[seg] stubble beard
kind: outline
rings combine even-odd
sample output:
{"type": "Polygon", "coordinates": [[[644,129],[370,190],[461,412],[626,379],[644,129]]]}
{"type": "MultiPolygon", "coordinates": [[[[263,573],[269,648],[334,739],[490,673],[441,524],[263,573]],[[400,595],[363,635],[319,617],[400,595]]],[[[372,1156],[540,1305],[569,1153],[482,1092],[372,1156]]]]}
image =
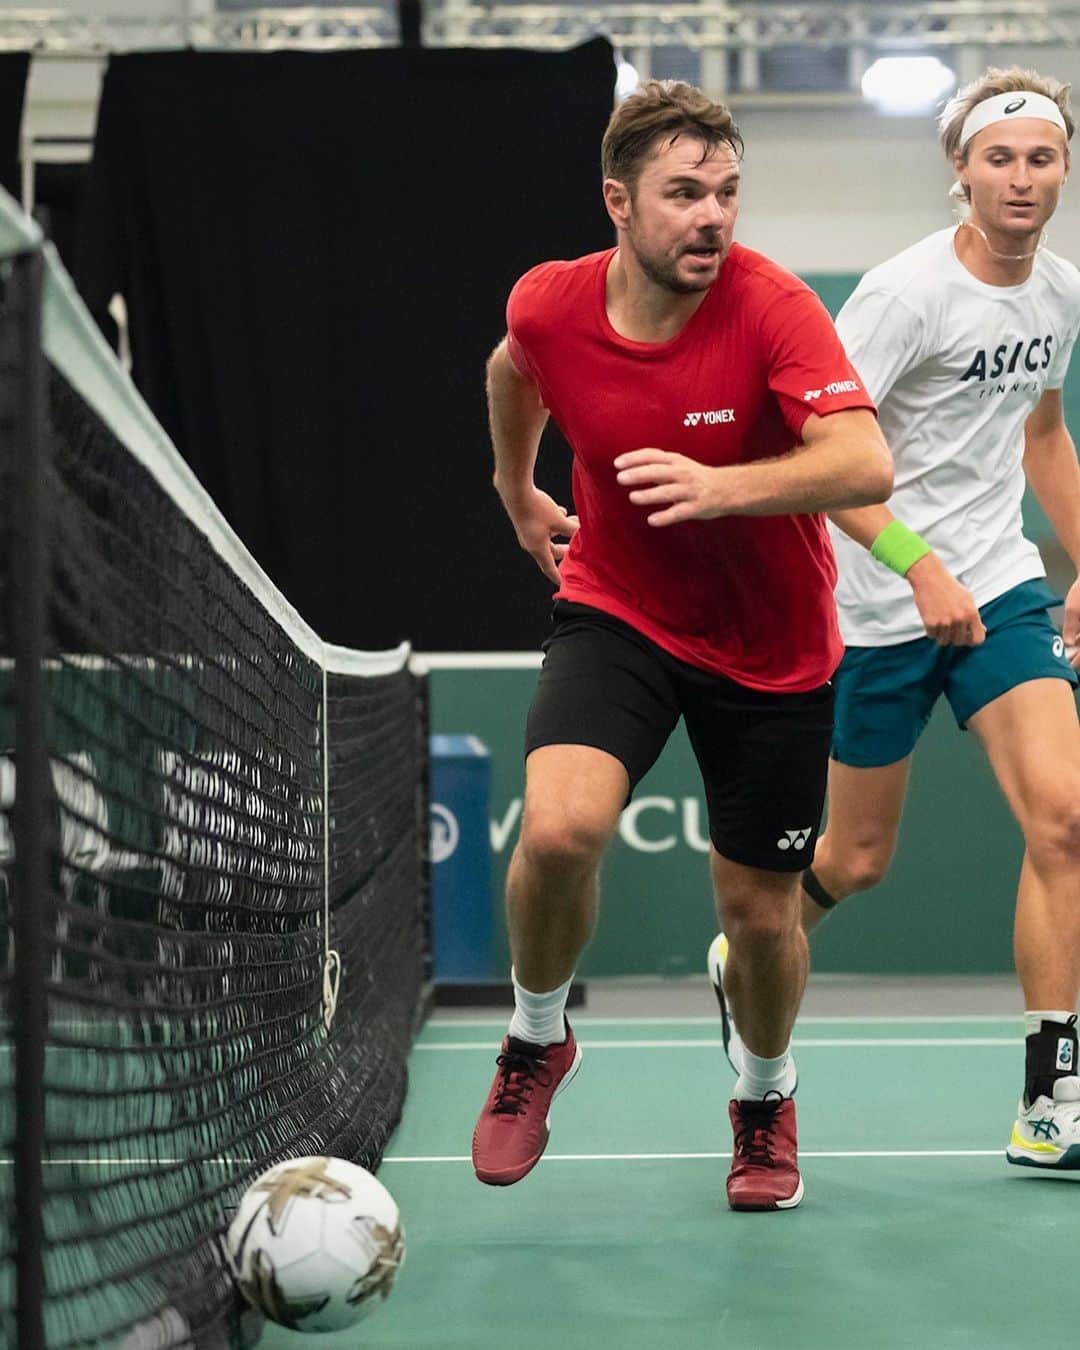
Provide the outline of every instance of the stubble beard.
{"type": "Polygon", "coordinates": [[[708,289],[713,284],[713,280],[703,280],[699,283],[685,281],[677,274],[677,262],[644,254],[631,240],[631,245],[642,272],[654,284],[672,293],[680,295],[695,294],[708,289]]]}

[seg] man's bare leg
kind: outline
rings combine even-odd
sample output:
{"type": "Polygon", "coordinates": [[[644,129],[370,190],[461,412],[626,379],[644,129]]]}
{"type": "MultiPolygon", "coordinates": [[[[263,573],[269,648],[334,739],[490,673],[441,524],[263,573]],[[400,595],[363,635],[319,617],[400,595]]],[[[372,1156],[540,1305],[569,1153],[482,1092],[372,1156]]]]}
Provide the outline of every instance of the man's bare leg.
{"type": "Polygon", "coordinates": [[[560,745],[537,748],[528,756],[522,830],[508,873],[506,902],[516,1008],[498,1059],[498,1069],[473,1135],[472,1157],[477,1178],[490,1185],[511,1185],[530,1172],[546,1148],[551,1101],[577,1072],[581,1054],[563,1014],[575,965],[594,928],[597,914],[598,869],[604,850],[615,829],[628,792],[629,778],[622,763],[604,751],[584,746],[560,745]]]}
{"type": "Polygon", "coordinates": [[[511,955],[517,979],[525,988],[538,992],[555,988],[569,979],[595,927],[598,905],[598,874],[601,857],[616,828],[630,785],[624,765],[608,753],[588,746],[545,746],[531,752],[526,765],[526,789],[521,834],[507,873],[506,912],[511,955]]]}
{"type": "Polygon", "coordinates": [[[727,1184],[728,1203],[736,1210],[790,1209],[798,1205],[804,1192],[798,1166],[794,1092],[797,1077],[790,1055],[791,1034],[808,974],[808,945],[800,924],[800,879],[797,873],[779,873],[737,864],[713,851],[711,859],[718,913],[729,943],[725,983],[736,1020],[745,1031],[742,1064],[729,1111],[734,1136],[732,1162],[727,1184]]]}
{"type": "Polygon", "coordinates": [[[1018,893],[1014,933],[1015,961],[1025,1000],[1026,1044],[1025,1091],[1007,1152],[1011,1161],[1030,1166],[1080,1169],[1080,1078],[1077,1074],[1076,1004],[1080,980],[1080,732],[1072,689],[1062,680],[1040,678],[1015,687],[976,713],[968,723],[983,743],[999,783],[1023,832],[1026,848],[1018,893]]]}
{"type": "MultiPolygon", "coordinates": [[[[829,767],[827,828],[818,841],[811,872],[823,894],[835,904],[853,894],[876,886],[884,877],[895,850],[911,764],[911,755],[886,766],[865,768],[848,766],[831,759],[829,767]]],[[[805,890],[802,897],[802,926],[808,934],[827,916],[832,906],[825,906],[805,890]]]]}
{"type": "MultiPolygon", "coordinates": [[[[830,759],[828,786],[828,828],[818,840],[811,872],[802,874],[798,893],[802,932],[809,935],[839,901],[876,884],[883,878],[895,849],[912,756],[882,767],[856,768],[830,759]]],[[[711,945],[707,965],[720,1004],[727,1056],[737,1074],[742,1071],[745,1042],[736,989],[747,980],[745,969],[731,973],[730,934],[724,932],[711,945]]]]}
{"type": "Polygon", "coordinates": [[[1024,835],[1026,850],[1019,888],[1014,938],[1017,968],[1028,1008],[1075,1008],[1080,978],[1080,733],[1072,690],[1063,680],[1047,679],[1020,684],[973,715],[969,723],[984,745],[997,778],[1024,835]]]}
{"type": "Polygon", "coordinates": [[[786,1052],[805,986],[809,966],[808,946],[800,925],[800,879],[798,873],[781,873],[752,868],[731,862],[712,850],[711,861],[718,914],[729,944],[723,983],[745,1046],[760,1057],[774,1058],[786,1052]]]}

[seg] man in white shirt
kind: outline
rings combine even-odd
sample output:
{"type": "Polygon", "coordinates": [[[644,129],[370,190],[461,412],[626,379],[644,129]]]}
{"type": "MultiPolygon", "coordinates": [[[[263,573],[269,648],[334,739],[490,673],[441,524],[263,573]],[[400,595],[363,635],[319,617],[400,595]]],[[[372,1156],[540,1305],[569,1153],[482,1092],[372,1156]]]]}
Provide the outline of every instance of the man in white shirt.
{"type": "MultiPolygon", "coordinates": [[[[950,101],[940,120],[942,143],[958,177],[952,192],[969,206],[962,224],[930,236],[866,274],[838,317],[837,330],[874,400],[895,462],[895,488],[889,504],[831,513],[839,573],[837,601],[846,653],[836,675],[836,726],[830,763],[828,824],[804,878],[803,928],[811,930],[837,902],[880,881],[894,853],[913,749],[938,697],[944,693],[961,728],[975,731],[1022,831],[1026,848],[1016,907],[1015,953],[1026,1009],[1026,1083],[1006,1155],[1011,1163],[1058,1170],[1080,1170],[1080,1078],[1077,1067],[1076,1001],[1080,977],[1080,730],[1073,691],[1080,638],[1080,580],[1069,587],[1061,636],[1046,612],[1059,601],[1049,589],[1038,550],[1022,533],[1021,498],[1029,482],[1075,568],[1080,572],[1080,467],[1063,417],[1061,392],[1080,321],[1080,271],[1041,246],[1067,176],[1073,130],[1065,86],[1027,70],[989,71],[950,101]]],[[[731,1060],[742,1054],[722,992],[724,935],[710,949],[709,967],[721,1006],[731,1060]]]]}

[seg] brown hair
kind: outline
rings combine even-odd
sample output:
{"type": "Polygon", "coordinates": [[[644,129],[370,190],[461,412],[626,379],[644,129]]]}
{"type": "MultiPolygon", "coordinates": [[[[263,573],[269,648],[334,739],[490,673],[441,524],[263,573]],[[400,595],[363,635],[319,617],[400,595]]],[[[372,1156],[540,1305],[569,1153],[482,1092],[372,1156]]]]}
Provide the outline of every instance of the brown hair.
{"type": "Polygon", "coordinates": [[[1006,69],[991,67],[980,77],[963,88],[947,103],[939,118],[940,138],[946,155],[951,162],[958,153],[966,156],[966,149],[961,152],[960,139],[964,123],[970,112],[982,101],[1000,94],[1029,92],[1041,94],[1053,100],[1061,111],[1066,125],[1066,138],[1071,140],[1075,127],[1069,104],[1070,85],[1042,75],[1033,70],[1013,66],[1006,69]]]}
{"type": "Polygon", "coordinates": [[[706,155],[722,143],[730,146],[738,158],[742,155],[743,141],[729,109],[722,104],[713,102],[697,88],[684,82],[669,80],[650,80],[617,106],[610,119],[602,143],[601,165],[603,176],[621,181],[632,193],[658,138],[663,137],[670,143],[684,134],[704,142],[706,155]]]}

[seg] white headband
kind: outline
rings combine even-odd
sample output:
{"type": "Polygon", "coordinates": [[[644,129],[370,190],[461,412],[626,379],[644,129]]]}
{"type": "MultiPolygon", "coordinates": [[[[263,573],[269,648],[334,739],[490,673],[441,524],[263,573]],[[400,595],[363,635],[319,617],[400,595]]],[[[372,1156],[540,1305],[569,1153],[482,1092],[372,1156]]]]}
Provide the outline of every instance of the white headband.
{"type": "Polygon", "coordinates": [[[1035,118],[1051,122],[1068,135],[1064,117],[1058,105],[1047,96],[1033,92],[1023,91],[996,95],[977,103],[963,123],[960,139],[961,151],[978,132],[995,123],[1016,118],[1035,118]]]}

